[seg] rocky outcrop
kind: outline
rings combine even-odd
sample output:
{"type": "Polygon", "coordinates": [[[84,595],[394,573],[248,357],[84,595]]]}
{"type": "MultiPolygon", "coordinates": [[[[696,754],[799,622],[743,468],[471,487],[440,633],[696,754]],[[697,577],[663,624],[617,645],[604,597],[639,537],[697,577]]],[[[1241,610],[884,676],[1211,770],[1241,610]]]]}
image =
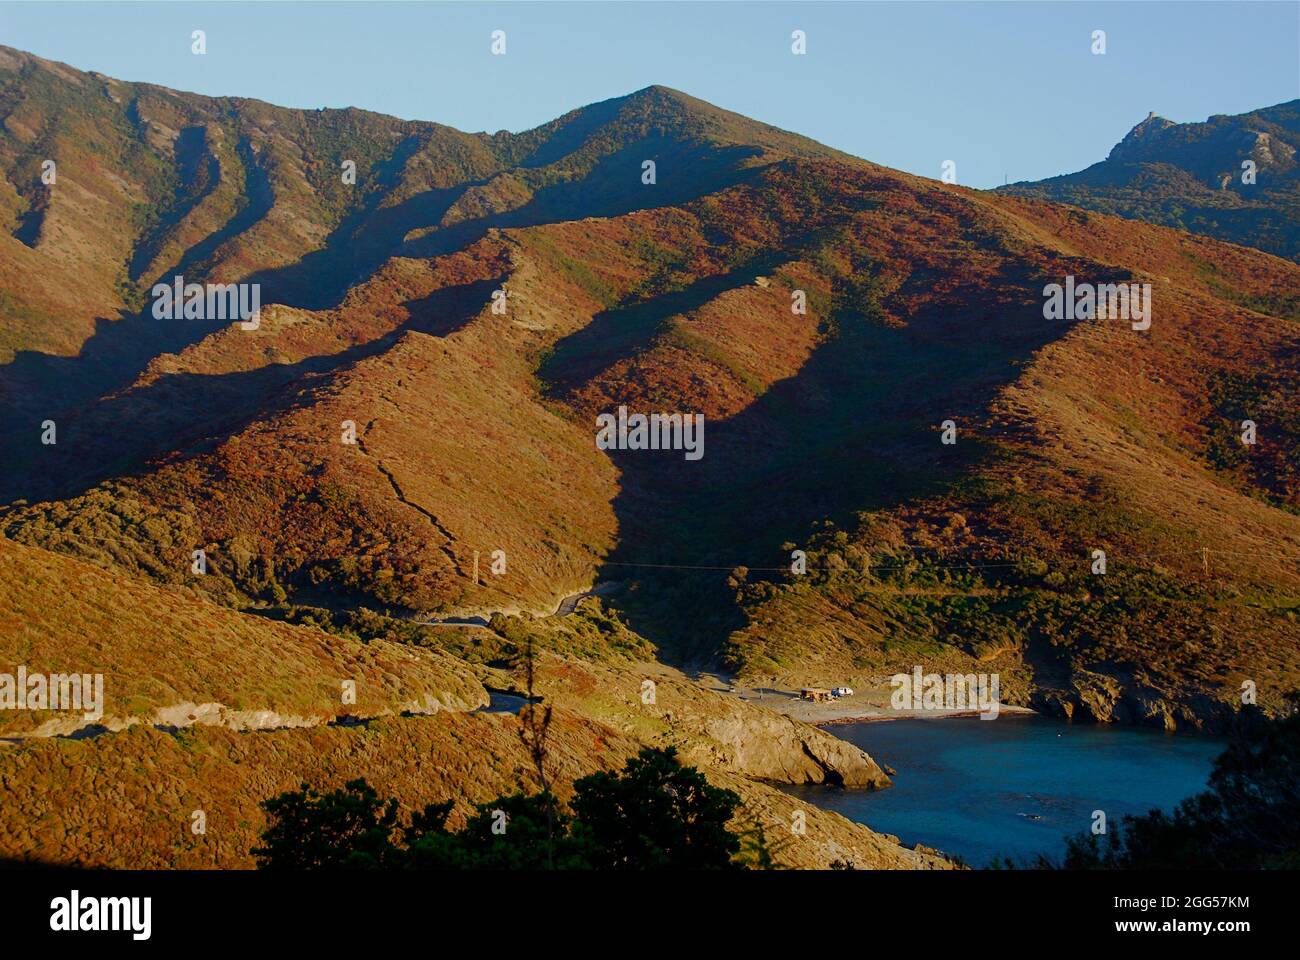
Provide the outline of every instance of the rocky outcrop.
{"type": "Polygon", "coordinates": [[[730,709],[734,705],[725,701],[721,706],[728,715],[711,719],[681,711],[674,715],[679,730],[698,728],[704,740],[689,739],[683,752],[688,756],[755,778],[787,784],[826,784],[835,786],[876,788],[889,785],[889,778],[875,761],[858,747],[799,721],[758,708],[730,709]]]}
{"type": "Polygon", "coordinates": [[[1135,126],[1120,142],[1113,147],[1107,159],[1114,161],[1130,161],[1144,159],[1165,130],[1178,125],[1174,122],[1150,112],[1146,118],[1135,126]]]}
{"type": "Polygon", "coordinates": [[[865,788],[888,786],[890,779],[870,756],[854,745],[810,725],[745,701],[710,691],[676,673],[660,667],[618,666],[572,661],[547,665],[542,678],[545,696],[625,732],[676,746],[686,762],[780,784],[817,784],[865,788]]]}
{"type": "Polygon", "coordinates": [[[1160,691],[1143,684],[1100,673],[1081,672],[1073,678],[1069,689],[1038,689],[1031,698],[1031,707],[1041,712],[1083,722],[1134,724],[1160,727],[1166,731],[1193,730],[1205,733],[1216,733],[1226,730],[1235,713],[1231,704],[1203,693],[1181,694],[1160,691]]]}

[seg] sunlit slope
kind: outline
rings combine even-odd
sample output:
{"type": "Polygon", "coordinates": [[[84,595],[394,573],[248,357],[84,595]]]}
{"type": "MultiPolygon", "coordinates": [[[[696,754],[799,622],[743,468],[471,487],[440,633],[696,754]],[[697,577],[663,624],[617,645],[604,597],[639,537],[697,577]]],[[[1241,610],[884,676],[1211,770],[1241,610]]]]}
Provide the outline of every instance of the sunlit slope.
{"type": "MultiPolygon", "coordinates": [[[[932,662],[1002,664],[1017,699],[1112,716],[1126,696],[1134,719],[1215,717],[1248,679],[1275,693],[1295,679],[1297,573],[1296,266],[1264,253],[1160,227],[1013,196],[972,191],[880,168],[660,87],[591,106],[524,134],[473,135],[351,111],[307,112],[130,87],[10,54],[12,108],[34,130],[39,99],[105,84],[122,96],[69,100],[69,118],[121,109],[128,136],[134,106],[177,132],[203,124],[211,160],[153,129],[130,149],[158,152],[171,211],[100,251],[127,271],[125,311],[71,355],[32,343],[0,376],[19,408],[0,475],[7,536],[170,584],[185,584],[222,603],[469,614],[553,610],[560,599],[602,581],[622,588],[607,597],[666,658],[727,663],[745,672],[815,676],[932,662]],[[152,320],[142,308],[149,279],[174,271],[264,284],[261,327],[152,320]],[[703,454],[597,449],[596,417],[618,410],[704,415],[703,454]],[[1150,286],[1150,329],[1116,318],[1048,319],[1043,291],[1072,277],[1078,283],[1150,286]],[[364,140],[375,145],[351,192],[336,179],[337,166],[364,140]],[[787,575],[793,549],[810,553],[808,579],[787,575]],[[196,581],[188,571],[193,549],[207,552],[210,573],[196,581]],[[58,445],[39,443],[44,418],[58,422],[58,445]],[[233,205],[226,217],[209,216],[228,183],[233,205]],[[1089,572],[1095,549],[1107,552],[1107,574],[1089,572]]],[[[35,247],[14,236],[13,257],[59,257],[66,239],[37,231],[35,247]]],[[[40,204],[19,190],[13,217],[35,223],[40,204]]],[[[15,186],[36,154],[7,160],[15,186]]]]}
{"type": "Polygon", "coordinates": [[[159,587],[124,574],[0,538],[0,662],[11,677],[22,666],[29,675],[102,675],[103,699],[95,716],[86,691],[79,711],[45,700],[46,708],[0,709],[0,736],[71,734],[85,728],[117,729],[130,723],[176,727],[211,724],[247,729],[325,724],[343,717],[367,717],[409,711],[468,710],[488,702],[483,687],[464,664],[428,651],[378,640],[367,643],[229,610],[206,601],[199,592],[181,587],[159,587]],[[356,691],[350,702],[344,697],[344,680],[356,691]]]}
{"type": "Polygon", "coordinates": [[[996,203],[1011,227],[1023,235],[1101,263],[1124,263],[1153,285],[1153,319],[1147,332],[1117,321],[1084,321],[1035,353],[1023,370],[978,416],[960,422],[956,452],[967,439],[987,446],[985,455],[946,492],[850,519],[813,538],[817,583],[744,587],[746,623],[728,639],[731,660],[747,671],[892,672],[920,663],[1009,673],[1022,699],[1098,717],[1175,724],[1219,723],[1249,683],[1273,710],[1299,680],[1300,522],[1296,508],[1296,324],[1243,303],[1264,304],[1272,291],[1295,288],[1296,270],[1289,264],[1203,239],[1041,205],[996,203]],[[1244,420],[1257,424],[1256,445],[1240,443],[1244,420]],[[1092,573],[1098,548],[1107,554],[1106,574],[1092,573]],[[1219,265],[1213,284],[1204,280],[1205,262],[1219,265]]]}

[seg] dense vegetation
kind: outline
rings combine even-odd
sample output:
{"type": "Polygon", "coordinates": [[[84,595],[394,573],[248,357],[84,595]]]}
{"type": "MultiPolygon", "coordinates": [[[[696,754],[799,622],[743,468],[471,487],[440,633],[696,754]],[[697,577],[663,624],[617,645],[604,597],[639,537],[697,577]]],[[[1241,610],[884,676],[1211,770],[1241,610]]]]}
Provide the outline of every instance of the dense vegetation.
{"type": "Polygon", "coordinates": [[[599,772],[575,781],[569,812],[555,809],[557,802],[549,793],[516,793],[480,803],[459,832],[446,829],[451,802],[428,805],[400,825],[397,800],[380,798],[364,779],[350,781],[342,789],[321,793],[307,785],[263,802],[270,822],[255,853],[263,869],[554,869],[641,870],[726,869],[740,866],[741,839],[726,828],[741,800],[734,792],[711,786],[698,771],[679,762],[673,749],[644,749],[619,772],[599,772]]]}
{"type": "MultiPolygon", "coordinates": [[[[447,825],[508,788],[528,759],[487,690],[518,690],[511,668],[531,646],[550,651],[565,766],[551,793],[648,745],[673,742],[720,783],[785,815],[792,802],[746,777],[829,778],[797,745],[824,741],[767,716],[795,755],[748,750],[755,715],[704,687],[662,684],[662,708],[640,702],[645,659],[738,672],[742,682],[867,686],[914,664],[1001,672],[1006,699],[1099,719],[1196,726],[1226,718],[1248,679],[1270,713],[1300,680],[1300,514],[1295,513],[1296,264],[1242,246],[1010,194],[979,192],[882,168],[657,86],[577,110],[531,132],[481,135],[349,110],[304,111],[126,83],[0,48],[0,169],[10,186],[0,202],[0,395],[13,411],[0,427],[0,608],[0,653],[33,669],[104,668],[114,715],[138,726],[87,740],[26,742],[0,754],[8,849],[24,858],[47,846],[81,862],[246,866],[264,796],[305,781],[336,787],[357,772],[411,809],[456,798],[447,825]],[[260,283],[264,310],[256,332],[219,321],[164,321],[143,309],[151,280],[181,271],[192,281],[260,283]],[[1144,334],[1121,322],[1044,320],[1043,286],[1066,278],[1152,283],[1155,319],[1144,334]],[[602,450],[592,442],[594,417],[618,409],[704,414],[707,455],[602,450]],[[226,809],[210,845],[175,830],[193,810],[192,790],[226,809]],[[32,181],[46,152],[62,170],[55,190],[32,181]],[[552,616],[560,599],[606,587],[567,618],[552,616]],[[1244,417],[1258,421],[1260,442],[1248,451],[1233,446],[1244,417]],[[104,798],[86,809],[49,801],[61,794],[104,798]],[[358,680],[356,704],[339,702],[344,678],[358,680]],[[449,617],[486,623],[473,627],[414,622],[449,617]],[[1104,577],[1088,569],[1095,549],[1108,554],[1104,577]],[[58,444],[41,443],[44,420],[57,422],[58,444]],[[788,572],[796,549],[807,554],[807,574],[788,572]]],[[[825,835],[849,836],[869,863],[932,862],[828,816],[825,835]]],[[[826,851],[793,843],[790,863],[823,865],[826,851]]],[[[1152,182],[1169,167],[1129,156],[1152,182]]],[[[1259,201],[1221,189],[1226,205],[1259,201]]]]}

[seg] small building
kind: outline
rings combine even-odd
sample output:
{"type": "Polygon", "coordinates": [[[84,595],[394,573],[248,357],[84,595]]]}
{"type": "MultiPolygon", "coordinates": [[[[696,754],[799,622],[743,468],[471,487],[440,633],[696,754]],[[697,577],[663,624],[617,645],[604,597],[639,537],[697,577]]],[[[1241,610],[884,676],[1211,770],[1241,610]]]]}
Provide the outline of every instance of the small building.
{"type": "Polygon", "coordinates": [[[800,699],[815,702],[829,702],[833,700],[834,696],[831,690],[822,688],[802,688],[800,691],[800,699]]]}

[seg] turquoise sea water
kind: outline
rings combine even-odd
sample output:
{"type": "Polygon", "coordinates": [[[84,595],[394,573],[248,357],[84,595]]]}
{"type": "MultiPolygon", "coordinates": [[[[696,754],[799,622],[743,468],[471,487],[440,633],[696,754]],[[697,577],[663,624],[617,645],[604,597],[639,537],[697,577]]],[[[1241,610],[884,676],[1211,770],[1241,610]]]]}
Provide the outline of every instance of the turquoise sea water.
{"type": "Polygon", "coordinates": [[[983,867],[1005,855],[1017,860],[1041,852],[1056,856],[1064,851],[1064,836],[1091,828],[1093,810],[1104,810],[1110,824],[1126,813],[1144,813],[1153,808],[1172,809],[1181,799],[1203,790],[1215,756],[1225,747],[1222,741],[1143,728],[1074,724],[1046,717],[1005,716],[989,721],[972,718],[910,720],[834,725],[824,729],[863,748],[879,762],[895,769],[894,786],[880,791],[842,790],[820,787],[789,788],[808,802],[898,837],[908,845],[919,842],[959,856],[972,867],[983,867]]]}

